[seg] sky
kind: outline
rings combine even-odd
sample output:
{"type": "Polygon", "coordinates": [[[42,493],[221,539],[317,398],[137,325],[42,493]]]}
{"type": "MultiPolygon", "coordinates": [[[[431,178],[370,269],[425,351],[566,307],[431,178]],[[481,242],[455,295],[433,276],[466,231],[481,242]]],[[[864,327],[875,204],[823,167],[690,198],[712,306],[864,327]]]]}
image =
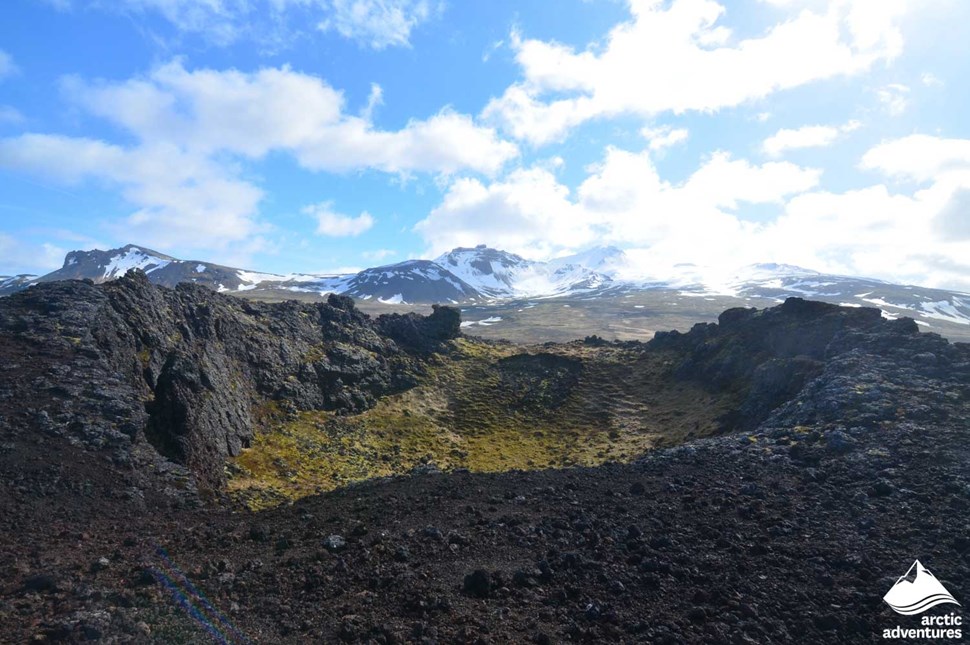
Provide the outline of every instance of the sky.
{"type": "Polygon", "coordinates": [[[720,273],[755,262],[781,262],[826,272],[970,291],[970,60],[970,3],[958,0],[487,0],[5,0],[0,11],[0,274],[43,273],[58,268],[67,251],[137,244],[179,257],[274,272],[343,272],[415,258],[432,258],[454,247],[485,244],[540,261],[607,244],[623,248],[644,275],[661,278],[678,263],[694,263],[720,273]]]}

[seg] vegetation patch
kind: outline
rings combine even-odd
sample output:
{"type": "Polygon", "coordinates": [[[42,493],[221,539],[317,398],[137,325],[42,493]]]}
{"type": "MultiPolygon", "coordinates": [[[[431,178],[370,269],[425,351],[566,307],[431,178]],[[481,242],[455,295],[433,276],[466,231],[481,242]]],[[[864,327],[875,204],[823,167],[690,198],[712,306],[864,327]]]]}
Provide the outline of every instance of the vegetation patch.
{"type": "Polygon", "coordinates": [[[669,373],[670,362],[661,352],[649,352],[640,346],[593,347],[578,343],[551,347],[531,348],[461,338],[453,342],[451,350],[434,361],[417,386],[405,392],[382,398],[372,409],[356,415],[342,416],[323,411],[283,412],[277,404],[268,404],[256,412],[263,429],[227,469],[230,495],[257,510],[368,479],[406,474],[432,465],[441,470],[467,469],[478,472],[557,468],[578,465],[591,466],[610,461],[628,462],[659,445],[670,445],[718,431],[716,419],[734,403],[725,396],[708,393],[699,386],[674,379],[669,373]]]}

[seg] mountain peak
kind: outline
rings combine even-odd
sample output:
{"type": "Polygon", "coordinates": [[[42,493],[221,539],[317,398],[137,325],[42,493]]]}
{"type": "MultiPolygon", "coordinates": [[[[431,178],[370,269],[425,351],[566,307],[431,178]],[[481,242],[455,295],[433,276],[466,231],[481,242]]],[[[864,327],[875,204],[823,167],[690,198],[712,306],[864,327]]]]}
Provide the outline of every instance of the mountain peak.
{"type": "Polygon", "coordinates": [[[514,291],[513,285],[517,274],[531,267],[534,263],[510,252],[496,249],[480,244],[473,248],[467,247],[458,247],[436,258],[434,262],[449,271],[484,295],[492,297],[503,297],[513,295],[514,291]]]}

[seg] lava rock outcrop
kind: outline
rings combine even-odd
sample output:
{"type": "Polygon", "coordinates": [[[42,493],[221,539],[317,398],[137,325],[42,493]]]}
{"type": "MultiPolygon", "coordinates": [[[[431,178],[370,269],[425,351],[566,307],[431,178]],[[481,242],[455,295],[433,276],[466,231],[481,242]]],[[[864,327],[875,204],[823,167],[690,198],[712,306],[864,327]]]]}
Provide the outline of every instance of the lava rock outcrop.
{"type": "Polygon", "coordinates": [[[754,429],[772,417],[771,423],[796,425],[835,420],[848,416],[868,425],[896,419],[908,401],[921,414],[942,414],[938,393],[924,381],[935,376],[958,380],[968,375],[969,345],[952,344],[937,334],[920,332],[913,319],[885,320],[878,309],[845,307],[791,297],[780,306],[762,310],[738,308],[725,311],[716,323],[699,323],[686,333],[660,331],[647,347],[675,351],[679,357],[675,370],[677,377],[698,380],[714,388],[736,389],[744,399],[741,405],[722,420],[725,431],[754,429]],[[888,369],[879,371],[884,385],[871,387],[874,362],[888,369]],[[920,396],[930,397],[919,404],[920,396]]]}
{"type": "Polygon", "coordinates": [[[264,409],[277,405],[285,409],[354,412],[369,408],[379,396],[411,387],[422,370],[422,357],[459,333],[459,311],[441,306],[428,318],[416,315],[381,317],[375,321],[355,309],[351,299],[334,295],[322,304],[260,304],[225,296],[189,283],[169,289],[152,285],[141,271],[133,271],[123,278],[100,286],[79,280],[40,285],[0,301],[0,337],[10,353],[39,373],[28,383],[15,368],[0,373],[0,397],[25,401],[24,414],[31,414],[31,402],[44,403],[33,414],[43,414],[52,431],[65,433],[94,448],[110,443],[124,460],[131,444],[146,439],[161,456],[189,468],[202,485],[216,489],[222,484],[224,461],[249,444],[264,409]]]}

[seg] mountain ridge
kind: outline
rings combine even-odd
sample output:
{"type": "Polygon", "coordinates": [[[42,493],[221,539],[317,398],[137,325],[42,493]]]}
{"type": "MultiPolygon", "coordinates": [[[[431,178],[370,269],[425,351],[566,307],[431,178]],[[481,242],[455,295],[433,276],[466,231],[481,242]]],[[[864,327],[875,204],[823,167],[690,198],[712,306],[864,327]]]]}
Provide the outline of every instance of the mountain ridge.
{"type": "Polygon", "coordinates": [[[0,297],[42,283],[65,279],[89,279],[96,283],[115,279],[132,269],[142,269],[153,283],[171,287],[186,282],[252,299],[283,300],[288,299],[317,300],[336,292],[376,306],[389,305],[411,306],[438,303],[483,307],[518,301],[575,298],[619,303],[638,294],[654,294],[658,301],[712,303],[702,314],[713,318],[723,308],[739,301],[755,306],[769,306],[791,296],[816,299],[847,306],[878,306],[887,318],[910,316],[927,329],[954,330],[962,337],[970,333],[970,294],[910,285],[898,285],[878,279],[828,274],[797,266],[773,262],[748,265],[730,275],[720,275],[693,264],[677,264],[661,276],[638,275],[626,254],[617,247],[599,247],[542,262],[486,246],[458,247],[431,260],[415,259],[365,269],[356,273],[329,275],[294,273],[283,275],[236,268],[200,260],[182,260],[132,243],[116,249],[68,252],[63,267],[42,276],[21,275],[0,278],[0,297]]]}

